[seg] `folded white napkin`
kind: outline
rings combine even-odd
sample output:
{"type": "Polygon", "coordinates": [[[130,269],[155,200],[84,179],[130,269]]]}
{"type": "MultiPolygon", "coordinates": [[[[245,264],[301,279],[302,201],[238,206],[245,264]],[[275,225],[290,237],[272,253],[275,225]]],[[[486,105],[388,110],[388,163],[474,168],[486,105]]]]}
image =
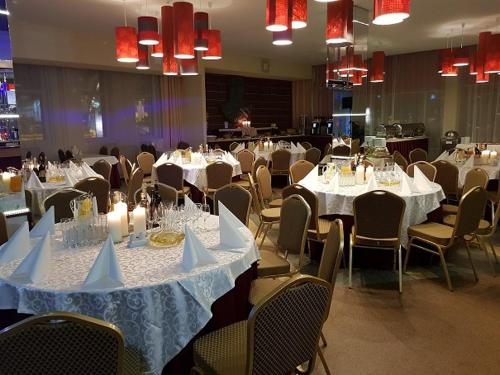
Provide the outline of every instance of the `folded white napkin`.
{"type": "Polygon", "coordinates": [[[82,165],[82,170],[85,177],[102,177],[102,176],[98,174],[85,162],[83,162],[82,165]]]}
{"type": "Polygon", "coordinates": [[[186,208],[190,207],[188,208],[196,207],[196,205],[186,194],[184,197],[184,207],[186,208]]]}
{"type": "Polygon", "coordinates": [[[68,164],[69,166],[69,168],[74,169],[78,168],[74,162],[70,160],[68,164]]]}
{"type": "Polygon", "coordinates": [[[40,237],[44,236],[47,233],[54,234],[55,230],[55,217],[54,208],[52,205],[45,213],[35,226],[31,229],[30,236],[31,238],[40,237]]]}
{"type": "Polygon", "coordinates": [[[157,167],[168,162],[169,160],[169,159],[166,153],[163,153],[160,157],[153,165],[155,167],[157,167]]]}
{"type": "MultiPolygon", "coordinates": [[[[64,169],[65,179],[68,185],[72,186],[72,187],[77,183],[77,179],[73,176],[72,171],[73,170],[68,169],[64,169]]],[[[82,170],[83,174],[81,175],[86,176],[86,172],[82,170]]]]}
{"type": "Polygon", "coordinates": [[[305,153],[306,151],[306,150],[298,141],[297,144],[297,148],[300,153],[305,153]]]}
{"type": "Polygon", "coordinates": [[[201,154],[199,165],[203,167],[206,167],[208,164],[204,156],[202,155],[201,154]]]}
{"type": "Polygon", "coordinates": [[[120,269],[111,235],[109,235],[101,250],[82,285],[82,289],[104,289],[122,287],[124,284],[124,279],[120,269]]]}
{"type": "Polygon", "coordinates": [[[464,167],[467,168],[474,168],[474,156],[470,156],[466,162],[464,163],[464,167]]]}
{"type": "Polygon", "coordinates": [[[290,142],[290,148],[292,153],[297,153],[298,151],[298,149],[293,142],[290,142]]]}
{"type": "Polygon", "coordinates": [[[248,228],[228,209],[219,201],[219,220],[220,242],[221,248],[227,250],[236,250],[245,248],[249,239],[248,234],[248,228]]]}
{"type": "Polygon", "coordinates": [[[11,280],[21,283],[38,283],[49,275],[50,272],[52,248],[49,233],[46,233],[37,243],[16,269],[10,276],[11,280]]]}
{"type": "Polygon", "coordinates": [[[185,228],[185,239],[183,252],[183,256],[181,264],[184,271],[188,272],[192,271],[195,267],[209,264],[213,264],[217,263],[216,258],[210,253],[191,229],[186,225],[185,228]]]}
{"type": "Polygon", "coordinates": [[[238,161],[233,157],[231,153],[226,152],[225,155],[225,159],[229,164],[233,165],[238,164],[238,161]]]}
{"type": "Polygon", "coordinates": [[[53,164],[49,161],[47,161],[47,171],[49,169],[53,169],[53,164]]]}
{"type": "MultiPolygon", "coordinates": [[[[436,161],[443,160],[448,161],[451,156],[451,155],[448,154],[448,151],[445,151],[441,153],[436,159],[436,161]]],[[[453,154],[455,151],[451,154],[453,155],[453,154]]]]}
{"type": "Polygon", "coordinates": [[[26,184],[26,188],[29,189],[42,189],[44,188],[43,185],[34,171],[31,171],[31,173],[28,181],[26,184]]]}
{"type": "Polygon", "coordinates": [[[369,192],[377,189],[377,183],[375,177],[375,175],[373,174],[368,181],[366,189],[366,192],[369,192]]]}
{"type": "Polygon", "coordinates": [[[9,240],[0,247],[0,263],[6,263],[16,259],[20,259],[25,257],[29,252],[31,248],[30,239],[29,229],[29,225],[27,221],[23,223],[9,239],[9,240]]]}
{"type": "Polygon", "coordinates": [[[401,194],[404,195],[410,195],[414,192],[418,192],[417,188],[416,188],[415,184],[405,171],[402,170],[398,164],[395,164],[394,167],[395,172],[399,174],[401,177],[401,194]]]}
{"type": "Polygon", "coordinates": [[[342,137],[339,138],[339,143],[342,145],[346,145],[346,144],[342,137]]]}
{"type": "Polygon", "coordinates": [[[432,191],[433,189],[431,182],[429,180],[422,172],[418,167],[419,166],[414,166],[414,182],[419,192],[423,193],[432,191]]]}
{"type": "Polygon", "coordinates": [[[244,143],[240,143],[233,151],[234,154],[236,154],[241,151],[245,148],[244,143]]]}

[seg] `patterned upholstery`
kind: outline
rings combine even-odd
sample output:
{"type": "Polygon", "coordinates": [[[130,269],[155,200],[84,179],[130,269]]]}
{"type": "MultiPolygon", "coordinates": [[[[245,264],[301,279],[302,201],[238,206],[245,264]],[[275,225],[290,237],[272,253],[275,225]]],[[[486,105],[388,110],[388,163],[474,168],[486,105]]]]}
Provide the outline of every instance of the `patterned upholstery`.
{"type": "Polygon", "coordinates": [[[280,207],[282,204],[282,199],[278,198],[279,199],[273,199],[273,192],[272,187],[271,174],[266,166],[259,166],[256,173],[257,178],[257,182],[259,190],[258,190],[262,197],[264,203],[267,203],[267,206],[272,208],[276,207],[280,207]]]}
{"type": "Polygon", "coordinates": [[[220,188],[215,192],[214,199],[215,202],[214,207],[214,213],[218,216],[218,203],[219,201],[237,217],[241,222],[247,226],[249,217],[252,197],[248,191],[241,187],[235,184],[230,184],[220,188]]]}
{"type": "Polygon", "coordinates": [[[252,167],[252,176],[255,181],[257,180],[257,176],[256,173],[259,167],[262,166],[266,166],[267,168],[267,162],[265,158],[261,157],[259,157],[253,162],[252,167]]]}
{"type": "Polygon", "coordinates": [[[306,160],[298,160],[290,166],[290,178],[292,183],[297,183],[305,177],[314,169],[314,164],[306,160]]]}
{"type": "Polygon", "coordinates": [[[99,213],[108,213],[108,208],[110,188],[110,182],[102,178],[96,177],[90,177],[85,179],[81,180],[75,184],[74,188],[81,191],[88,193],[92,193],[96,197],[99,213]]]}
{"type": "Polygon", "coordinates": [[[290,163],[291,153],[287,150],[279,149],[271,153],[271,162],[272,160],[271,169],[271,175],[288,175],[288,172],[290,163]]]}
{"type": "Polygon", "coordinates": [[[458,198],[458,187],[459,171],[457,167],[453,164],[445,160],[439,160],[431,163],[436,169],[437,173],[436,172],[435,182],[439,184],[442,188],[447,197],[453,196],[451,197],[458,198]]]}
{"type": "Polygon", "coordinates": [[[104,178],[105,180],[110,181],[111,171],[112,167],[110,163],[105,160],[101,159],[96,162],[92,167],[93,170],[104,178]]]}
{"type": "Polygon", "coordinates": [[[409,153],[410,164],[411,162],[412,164],[420,161],[427,161],[427,151],[424,151],[426,150],[419,148],[417,148],[413,150],[409,153]]]}
{"type": "Polygon", "coordinates": [[[139,166],[143,171],[145,176],[150,176],[152,171],[153,164],[155,163],[155,156],[152,154],[148,152],[141,152],[137,157],[137,161],[139,166]]]}
{"type": "Polygon", "coordinates": [[[70,188],[66,188],[68,189],[63,189],[56,192],[46,198],[43,203],[46,212],[52,205],[54,207],[55,221],[58,224],[62,219],[69,218],[73,218],[74,216],[72,211],[70,207],[70,201],[86,193],[70,188]]]}
{"type": "Polygon", "coordinates": [[[409,165],[406,170],[407,174],[411,177],[414,177],[414,169],[416,165],[421,171],[430,181],[434,181],[436,177],[437,171],[436,167],[433,165],[425,161],[419,161],[409,165]]]}
{"type": "Polygon", "coordinates": [[[310,149],[306,149],[305,158],[305,159],[314,165],[316,165],[320,162],[321,156],[321,150],[320,150],[317,148],[308,148],[310,149]]]}
{"type": "Polygon", "coordinates": [[[241,168],[243,174],[247,174],[252,172],[252,166],[255,159],[255,154],[247,149],[245,149],[237,153],[237,160],[240,162],[241,168]]]}

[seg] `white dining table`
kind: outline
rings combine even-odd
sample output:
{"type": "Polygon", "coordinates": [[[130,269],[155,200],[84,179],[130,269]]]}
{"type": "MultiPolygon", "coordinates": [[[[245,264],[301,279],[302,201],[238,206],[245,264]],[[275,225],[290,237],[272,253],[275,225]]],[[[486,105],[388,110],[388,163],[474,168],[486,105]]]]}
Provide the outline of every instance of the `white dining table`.
{"type": "Polygon", "coordinates": [[[219,250],[218,217],[210,216],[205,224],[193,226],[195,232],[202,242],[216,258],[217,263],[198,267],[186,273],[181,266],[183,243],[172,247],[160,248],[148,245],[129,249],[125,242],[115,245],[117,259],[124,278],[124,287],[99,290],[83,290],[82,285],[99,252],[102,245],[72,249],[62,249],[61,234],[58,227],[52,240],[53,248],[50,263],[50,272],[48,277],[36,284],[18,284],[8,279],[22,260],[0,264],[0,309],[15,309],[18,313],[39,314],[55,311],[74,312],[94,317],[115,324],[124,334],[126,346],[139,350],[147,364],[149,374],[161,374],[163,366],[180,352],[207,323],[212,316],[211,307],[214,302],[234,287],[236,278],[250,268],[260,257],[252,235],[248,233],[245,249],[219,250]]]}
{"type": "Polygon", "coordinates": [[[112,165],[116,164],[119,162],[117,158],[115,156],[111,155],[90,154],[85,155],[81,157],[82,162],[86,162],[89,166],[93,166],[96,162],[100,160],[104,160],[108,162],[112,165]]]}
{"type": "MultiPolygon", "coordinates": [[[[367,185],[340,186],[337,191],[332,190],[332,186],[323,182],[323,178],[318,176],[318,167],[316,166],[299,184],[314,192],[318,198],[318,215],[342,215],[353,216],[353,202],[356,197],[367,192],[367,185]]],[[[399,191],[394,189],[389,190],[404,199],[406,203],[406,209],[403,217],[401,239],[402,246],[406,246],[408,242],[407,228],[412,225],[419,224],[427,220],[427,214],[435,210],[440,207],[440,202],[445,199],[445,195],[440,185],[431,182],[432,190],[424,193],[419,193],[403,194],[399,191]]],[[[380,216],[383,220],[384,208],[380,206],[380,216]]],[[[387,190],[381,186],[376,189],[387,190]]]]}

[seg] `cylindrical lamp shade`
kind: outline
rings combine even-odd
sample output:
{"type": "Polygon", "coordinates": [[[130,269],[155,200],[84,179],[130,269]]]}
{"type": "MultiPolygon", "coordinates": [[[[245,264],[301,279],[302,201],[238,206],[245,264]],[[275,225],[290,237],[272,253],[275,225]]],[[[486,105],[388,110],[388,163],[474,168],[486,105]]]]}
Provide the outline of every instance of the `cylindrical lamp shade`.
{"type": "Polygon", "coordinates": [[[456,77],[458,74],[458,68],[453,65],[454,61],[454,55],[452,50],[451,49],[447,49],[442,52],[442,64],[441,75],[444,77],[456,77]]]}
{"type": "Polygon", "coordinates": [[[283,46],[287,45],[291,45],[293,43],[292,36],[292,28],[288,28],[290,29],[284,31],[278,32],[273,32],[273,45],[283,46]]]}
{"type": "Polygon", "coordinates": [[[154,57],[159,58],[163,57],[163,46],[162,37],[159,44],[152,46],[152,51],[151,56],[154,57]]]}
{"type": "Polygon", "coordinates": [[[194,42],[195,36],[194,29],[194,25],[193,4],[186,2],[176,2],[173,4],[174,24],[174,56],[179,59],[192,59],[195,57],[194,50],[194,42]]]}
{"type": "Polygon", "coordinates": [[[468,52],[467,48],[462,47],[456,50],[455,51],[454,56],[455,56],[453,65],[457,67],[468,66],[470,62],[469,52],[468,52]]]}
{"type": "Polygon", "coordinates": [[[208,42],[206,32],[209,28],[209,19],[208,13],[204,12],[194,12],[194,18],[195,38],[194,49],[198,51],[204,51],[208,50],[208,42]]]}
{"type": "Polygon", "coordinates": [[[478,74],[477,69],[477,65],[476,63],[477,57],[475,52],[471,57],[469,67],[469,74],[472,75],[476,75],[478,74]]]}
{"type": "Polygon", "coordinates": [[[355,86],[361,86],[362,84],[362,72],[360,71],[354,71],[352,75],[351,76],[351,81],[354,87],[355,86]]]}
{"type": "Polygon", "coordinates": [[[291,0],[267,0],[266,13],[266,29],[273,32],[284,31],[288,29],[291,19],[292,13],[291,0]]]}
{"type": "Polygon", "coordinates": [[[295,29],[305,28],[307,25],[307,0],[292,0],[292,28],[295,29]]]}
{"type": "Polygon", "coordinates": [[[353,0],[338,0],[340,1],[332,2],[327,4],[327,14],[326,37],[326,44],[333,44],[350,45],[354,43],[353,32],[353,0]]]}
{"type": "Polygon", "coordinates": [[[336,76],[337,68],[337,64],[335,63],[327,63],[326,66],[326,82],[332,81],[335,80],[336,76]]]}
{"type": "Polygon", "coordinates": [[[488,83],[489,81],[489,74],[484,72],[484,70],[482,66],[479,66],[477,70],[476,79],[476,83],[488,83]]]}
{"type": "Polygon", "coordinates": [[[208,50],[203,52],[202,59],[207,60],[219,60],[222,58],[221,35],[220,30],[207,30],[208,46],[208,50]]]}
{"type": "Polygon", "coordinates": [[[367,70],[361,54],[355,54],[353,58],[353,65],[352,69],[357,71],[366,72],[367,70]]]}
{"type": "Polygon", "coordinates": [[[387,25],[396,24],[402,22],[410,16],[410,0],[374,0],[373,13],[373,23],[377,25],[387,25]]]}
{"type": "Polygon", "coordinates": [[[500,73],[500,34],[494,34],[489,37],[485,55],[484,69],[485,73],[491,74],[492,73],[500,73]]]}
{"type": "Polygon", "coordinates": [[[138,17],[138,38],[139,44],[144,45],[154,45],[159,44],[158,23],[157,18],[148,16],[138,17]]]}
{"type": "Polygon", "coordinates": [[[127,63],[132,63],[138,61],[138,52],[137,43],[138,45],[136,29],[133,27],[122,26],[124,27],[117,27],[115,30],[115,35],[116,57],[117,61],[127,63]]]}
{"type": "Polygon", "coordinates": [[[180,74],[183,76],[194,76],[199,74],[198,71],[198,62],[197,58],[193,58],[195,59],[187,59],[179,60],[180,70],[180,74]]]}
{"type": "Polygon", "coordinates": [[[164,75],[178,75],[178,68],[177,61],[174,56],[174,38],[173,15],[173,7],[168,5],[161,7],[162,33],[163,54],[162,65],[164,75]]]}
{"type": "Polygon", "coordinates": [[[379,83],[384,82],[385,68],[385,53],[382,51],[377,51],[373,53],[371,65],[371,69],[370,82],[375,83],[379,83]]]}
{"type": "Polygon", "coordinates": [[[148,46],[144,45],[138,44],[138,56],[139,60],[136,64],[136,69],[143,70],[151,69],[150,68],[149,63],[149,59],[148,46]]]}

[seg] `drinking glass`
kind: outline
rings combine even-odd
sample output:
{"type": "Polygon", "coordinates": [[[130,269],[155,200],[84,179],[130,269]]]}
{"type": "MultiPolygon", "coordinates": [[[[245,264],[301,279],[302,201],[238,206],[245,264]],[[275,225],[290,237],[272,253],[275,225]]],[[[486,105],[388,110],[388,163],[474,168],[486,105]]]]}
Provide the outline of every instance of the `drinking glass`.
{"type": "Polygon", "coordinates": [[[208,218],[209,218],[211,214],[210,211],[210,206],[207,204],[202,204],[201,207],[202,214],[203,220],[203,229],[206,230],[207,230],[207,226],[206,226],[208,218]]]}

